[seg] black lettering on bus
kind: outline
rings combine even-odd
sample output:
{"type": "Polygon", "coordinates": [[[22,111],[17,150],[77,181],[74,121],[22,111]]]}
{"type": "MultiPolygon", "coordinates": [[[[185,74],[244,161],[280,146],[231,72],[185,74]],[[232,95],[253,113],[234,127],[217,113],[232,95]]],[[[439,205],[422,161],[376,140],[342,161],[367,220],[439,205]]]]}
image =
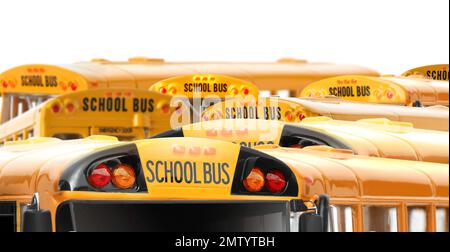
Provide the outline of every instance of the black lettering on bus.
{"type": "Polygon", "coordinates": [[[203,180],[204,184],[210,184],[212,182],[212,178],[213,174],[212,175],[211,165],[208,163],[204,163],[203,166],[203,172],[204,176],[203,180]]]}
{"type": "Polygon", "coordinates": [[[55,76],[45,76],[45,86],[48,87],[57,87],[58,83],[57,85],[57,77],[55,76]]]}
{"type": "Polygon", "coordinates": [[[152,166],[154,166],[154,163],[153,162],[149,160],[148,162],[147,160],[146,167],[149,172],[150,176],[151,177],[147,176],[146,179],[148,183],[153,183],[155,180],[155,175],[152,169],[152,166]]]}
{"type": "Polygon", "coordinates": [[[165,164],[161,161],[157,161],[155,167],[155,173],[157,181],[157,182],[161,183],[165,181],[164,177],[159,177],[158,171],[158,169],[159,171],[158,166],[165,164]]]}
{"type": "Polygon", "coordinates": [[[230,182],[230,176],[228,171],[229,165],[228,163],[223,163],[221,168],[221,172],[224,174],[224,178],[222,179],[222,183],[225,184],[229,184],[230,182]]]}
{"type": "Polygon", "coordinates": [[[86,112],[87,111],[89,110],[89,98],[85,97],[81,100],[83,101],[82,104],[83,102],[82,110],[86,112]]]}
{"type": "Polygon", "coordinates": [[[95,98],[91,98],[90,105],[91,112],[92,111],[96,111],[97,109],[96,102],[97,104],[97,99],[95,98]]]}
{"type": "Polygon", "coordinates": [[[176,183],[182,183],[183,181],[183,165],[180,161],[176,161],[174,164],[173,169],[173,176],[175,180],[176,183]]]}

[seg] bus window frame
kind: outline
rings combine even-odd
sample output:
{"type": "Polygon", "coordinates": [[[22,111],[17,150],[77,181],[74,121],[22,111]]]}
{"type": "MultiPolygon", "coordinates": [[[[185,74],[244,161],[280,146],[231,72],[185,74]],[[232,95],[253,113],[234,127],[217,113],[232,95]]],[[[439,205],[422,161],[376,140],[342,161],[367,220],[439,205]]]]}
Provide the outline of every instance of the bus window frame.
{"type": "MultiPolygon", "coordinates": [[[[328,232],[355,232],[357,229],[357,222],[358,206],[353,204],[332,204],[331,206],[330,204],[329,219],[328,232]],[[339,206],[344,212],[344,218],[346,218],[345,211],[348,207],[351,211],[351,229],[350,231],[346,230],[342,231],[340,230],[334,230],[334,226],[337,225],[339,228],[340,224],[339,222],[338,224],[338,218],[335,219],[333,213],[339,206]]],[[[346,229],[346,223],[344,223],[344,228],[346,229]]],[[[346,222],[346,220],[343,221],[346,222]]]]}
{"type": "Polygon", "coordinates": [[[428,232],[432,231],[432,227],[431,222],[432,224],[432,217],[431,219],[432,212],[434,212],[433,206],[430,205],[432,204],[419,204],[409,203],[405,205],[405,215],[406,213],[405,220],[406,232],[428,232]],[[420,208],[425,210],[425,222],[426,220],[425,227],[425,231],[411,231],[410,228],[410,209],[414,209],[412,208],[420,208]]]}
{"type": "Polygon", "coordinates": [[[404,231],[402,227],[403,227],[403,223],[405,219],[404,212],[405,211],[403,211],[405,207],[403,204],[399,203],[388,203],[384,202],[380,203],[366,202],[361,205],[361,213],[360,211],[361,216],[360,221],[361,219],[361,227],[363,232],[390,232],[392,231],[374,231],[366,230],[366,223],[367,217],[365,213],[365,207],[375,207],[391,209],[392,208],[396,210],[396,230],[392,232],[401,232],[404,231]]]}

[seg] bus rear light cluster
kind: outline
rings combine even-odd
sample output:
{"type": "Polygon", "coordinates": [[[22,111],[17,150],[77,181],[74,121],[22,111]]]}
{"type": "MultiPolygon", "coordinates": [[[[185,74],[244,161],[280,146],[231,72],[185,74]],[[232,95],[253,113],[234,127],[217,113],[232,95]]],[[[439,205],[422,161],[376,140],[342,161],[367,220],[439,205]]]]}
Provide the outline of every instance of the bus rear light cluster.
{"type": "Polygon", "coordinates": [[[259,192],[266,188],[269,192],[274,193],[279,193],[283,191],[286,186],[286,180],[284,175],[281,171],[277,170],[270,170],[266,175],[260,167],[254,167],[246,178],[244,179],[243,184],[246,190],[250,192],[259,192]]]}
{"type": "Polygon", "coordinates": [[[101,163],[95,167],[90,173],[87,179],[90,185],[96,188],[102,189],[111,183],[117,188],[122,189],[128,189],[132,188],[135,184],[136,180],[136,176],[133,168],[128,165],[124,164],[119,164],[112,168],[104,163],[101,163]]]}

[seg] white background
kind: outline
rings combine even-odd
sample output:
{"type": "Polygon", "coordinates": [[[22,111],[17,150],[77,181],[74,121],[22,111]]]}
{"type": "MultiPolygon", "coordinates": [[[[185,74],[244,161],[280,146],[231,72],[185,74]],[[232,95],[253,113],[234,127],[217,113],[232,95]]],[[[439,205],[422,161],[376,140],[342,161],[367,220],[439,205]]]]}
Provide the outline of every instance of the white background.
{"type": "Polygon", "coordinates": [[[372,68],[386,74],[399,74],[410,68],[427,64],[449,63],[449,0],[349,0],[293,1],[195,0],[165,1],[133,0],[0,0],[0,70],[26,63],[69,63],[99,58],[122,60],[132,56],[143,56],[164,58],[168,60],[218,60],[273,61],[281,57],[292,57],[314,61],[358,64],[372,68]]]}

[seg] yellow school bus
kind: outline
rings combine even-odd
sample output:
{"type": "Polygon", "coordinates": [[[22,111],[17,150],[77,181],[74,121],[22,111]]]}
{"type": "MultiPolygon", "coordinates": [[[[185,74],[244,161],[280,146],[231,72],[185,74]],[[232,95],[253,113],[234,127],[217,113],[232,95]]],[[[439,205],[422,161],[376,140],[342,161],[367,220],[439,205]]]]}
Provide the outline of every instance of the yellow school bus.
{"type": "Polygon", "coordinates": [[[228,98],[231,99],[237,98],[245,100],[252,100],[259,95],[259,89],[252,83],[244,80],[222,75],[212,74],[198,74],[194,75],[179,76],[163,80],[156,83],[149,88],[150,91],[172,96],[172,106],[179,107],[182,114],[179,114],[178,124],[182,125],[201,121],[201,115],[205,109],[228,98]]]}
{"type": "Polygon", "coordinates": [[[63,141],[56,139],[32,139],[7,145],[0,149],[0,216],[2,229],[12,231],[290,231],[448,231],[448,194],[449,166],[445,164],[356,156],[336,149],[324,151],[313,146],[302,149],[263,147],[256,150],[227,142],[197,138],[173,138],[144,140],[133,142],[120,142],[111,137],[93,136],[87,139],[63,141]]]}
{"type": "Polygon", "coordinates": [[[149,91],[130,88],[107,88],[81,91],[57,96],[48,100],[19,116],[0,125],[0,144],[10,141],[23,140],[33,137],[53,137],[63,139],[76,139],[98,134],[115,136],[122,140],[134,140],[147,138],[157,133],[171,129],[170,116],[176,109],[170,106],[171,97],[169,96],[149,91]]]}
{"type": "Polygon", "coordinates": [[[291,91],[292,96],[297,95],[299,90],[308,84],[321,79],[338,75],[355,74],[374,76],[379,76],[377,72],[360,66],[325,63],[309,63],[303,60],[287,59],[281,59],[276,62],[167,62],[162,59],[156,59],[141,57],[135,57],[126,61],[116,62],[103,59],[95,59],[91,61],[64,65],[54,65],[32,64],[15,67],[0,74],[0,93],[17,94],[34,92],[38,95],[44,89],[49,93],[58,94],[88,89],[112,87],[121,88],[128,88],[132,87],[146,89],[157,82],[172,77],[205,73],[225,75],[256,83],[261,90],[271,91],[275,94],[281,90],[291,91]]]}
{"type": "Polygon", "coordinates": [[[392,105],[363,103],[346,101],[334,97],[318,98],[282,98],[274,97],[264,98],[260,97],[255,101],[242,101],[242,99],[229,99],[214,105],[205,110],[202,116],[202,120],[231,119],[253,119],[276,120],[294,123],[302,122],[306,118],[310,117],[325,116],[336,120],[355,121],[363,119],[369,119],[384,118],[392,121],[412,123],[415,128],[435,130],[448,131],[449,125],[449,108],[444,106],[418,107],[396,106],[392,105]]]}
{"type": "Polygon", "coordinates": [[[120,142],[112,137],[93,136],[82,140],[34,139],[10,144],[0,149],[0,212],[2,230],[33,231],[290,231],[290,202],[299,198],[297,178],[287,165],[273,157],[235,144],[213,140],[197,139],[159,139],[130,142],[120,142]],[[244,181],[243,176],[256,164],[274,177],[267,180],[268,190],[254,191],[252,182],[244,181]]]}
{"type": "Polygon", "coordinates": [[[289,123],[278,121],[243,119],[216,120],[187,125],[154,136],[154,138],[173,137],[193,137],[222,140],[239,144],[251,148],[261,145],[275,145],[292,148],[303,148],[311,146],[327,146],[338,149],[343,149],[351,151],[356,155],[379,157],[430,162],[449,163],[449,133],[445,131],[426,130],[413,128],[411,124],[394,122],[384,119],[363,119],[355,122],[334,120],[327,117],[311,117],[305,119],[300,123],[289,123]]]}
{"type": "Polygon", "coordinates": [[[448,164],[444,164],[360,156],[337,149],[322,150],[322,146],[311,146],[303,149],[283,148],[273,146],[265,147],[261,146],[257,149],[275,157],[289,165],[300,177],[299,181],[301,196],[306,198],[322,194],[329,195],[330,201],[328,231],[347,232],[358,231],[371,232],[422,232],[431,231],[448,232],[449,170],[448,164]]]}
{"type": "Polygon", "coordinates": [[[447,81],[449,80],[449,64],[437,64],[435,65],[429,65],[416,68],[407,71],[402,74],[402,76],[409,77],[422,78],[447,81]]]}
{"type": "Polygon", "coordinates": [[[379,77],[350,75],[327,78],[313,83],[304,88],[300,93],[300,97],[316,97],[335,96],[347,100],[357,102],[389,104],[420,107],[421,106],[432,106],[434,105],[449,106],[449,86],[448,82],[429,79],[424,79],[387,76],[379,77]]]}

